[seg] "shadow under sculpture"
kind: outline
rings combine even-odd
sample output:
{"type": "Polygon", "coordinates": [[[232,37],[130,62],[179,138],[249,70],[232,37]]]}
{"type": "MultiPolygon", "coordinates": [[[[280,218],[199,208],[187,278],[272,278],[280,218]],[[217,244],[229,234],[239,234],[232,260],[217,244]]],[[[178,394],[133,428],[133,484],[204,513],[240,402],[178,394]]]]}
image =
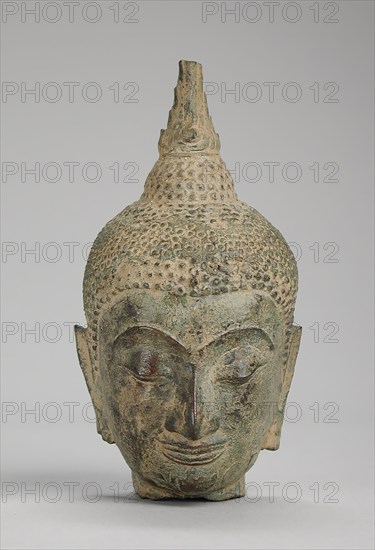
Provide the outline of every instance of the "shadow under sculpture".
{"type": "Polygon", "coordinates": [[[167,129],[160,132],[159,158],[149,174],[140,200],[124,209],[104,227],[94,242],[85,271],[83,291],[87,328],[75,326],[79,359],[96,412],[98,431],[106,442],[116,443],[132,471],[134,488],[141,497],[153,499],[174,498],[204,498],[210,500],[224,500],[245,495],[244,475],[257,459],[260,449],[278,449],[285,404],[293,374],[302,328],[292,324],[297,288],[297,270],[295,258],[281,234],[253,208],[238,200],[231,177],[220,155],[220,142],[209,115],[204,91],[201,64],[181,60],[173,107],[170,112],[167,129]]]}

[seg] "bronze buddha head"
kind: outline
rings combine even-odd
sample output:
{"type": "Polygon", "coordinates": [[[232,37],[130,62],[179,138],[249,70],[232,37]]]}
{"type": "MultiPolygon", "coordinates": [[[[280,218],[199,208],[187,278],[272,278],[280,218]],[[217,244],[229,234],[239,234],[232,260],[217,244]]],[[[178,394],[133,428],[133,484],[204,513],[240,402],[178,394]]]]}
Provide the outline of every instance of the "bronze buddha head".
{"type": "Polygon", "coordinates": [[[292,377],[302,329],[292,324],[298,279],[295,258],[281,234],[253,208],[237,199],[232,179],[220,155],[220,142],[208,113],[200,64],[181,60],[174,104],[170,112],[167,130],[160,132],[159,158],[146,180],[144,192],[139,201],[127,207],[108,223],[99,234],[91,250],[84,277],[84,302],[88,328],[76,327],[77,346],[81,365],[96,412],[98,430],[107,442],[116,443],[132,471],[135,489],[144,498],[201,498],[221,500],[244,495],[244,474],[254,463],[261,449],[278,449],[284,408],[292,377]]]}

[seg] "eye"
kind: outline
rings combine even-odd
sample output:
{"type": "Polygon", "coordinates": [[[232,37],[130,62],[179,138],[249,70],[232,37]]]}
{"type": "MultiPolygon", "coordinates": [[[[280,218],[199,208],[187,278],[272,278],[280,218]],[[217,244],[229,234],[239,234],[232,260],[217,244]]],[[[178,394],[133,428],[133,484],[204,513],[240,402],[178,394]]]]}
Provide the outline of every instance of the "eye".
{"type": "Polygon", "coordinates": [[[141,350],[133,353],[128,364],[125,365],[128,370],[137,378],[141,380],[148,380],[150,381],[156,379],[159,375],[159,371],[158,358],[155,354],[148,350],[141,350]]]}
{"type": "Polygon", "coordinates": [[[218,380],[235,384],[243,384],[249,381],[251,378],[260,367],[266,365],[268,359],[266,354],[257,350],[236,348],[227,352],[222,357],[222,364],[220,367],[220,371],[218,374],[218,380]]]}

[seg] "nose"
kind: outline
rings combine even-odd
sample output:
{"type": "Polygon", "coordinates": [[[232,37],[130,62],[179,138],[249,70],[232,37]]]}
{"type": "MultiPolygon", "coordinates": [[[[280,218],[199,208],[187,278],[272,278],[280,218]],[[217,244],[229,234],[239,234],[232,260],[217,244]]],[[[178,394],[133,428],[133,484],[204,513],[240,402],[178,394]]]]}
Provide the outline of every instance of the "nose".
{"type": "Polygon", "coordinates": [[[181,379],[176,392],[176,403],[174,408],[170,412],[165,421],[165,428],[170,432],[177,433],[188,439],[197,440],[216,432],[219,426],[219,422],[214,401],[213,386],[209,379],[205,379],[203,372],[199,372],[195,365],[189,364],[185,366],[185,375],[181,379]]]}

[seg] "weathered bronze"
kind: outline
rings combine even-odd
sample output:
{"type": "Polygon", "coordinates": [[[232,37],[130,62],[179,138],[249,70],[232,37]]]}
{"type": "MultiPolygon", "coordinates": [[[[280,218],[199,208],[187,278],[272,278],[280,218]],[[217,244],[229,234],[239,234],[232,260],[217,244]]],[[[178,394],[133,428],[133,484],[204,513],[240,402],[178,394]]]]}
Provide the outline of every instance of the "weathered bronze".
{"type": "Polygon", "coordinates": [[[285,404],[292,378],[302,329],[292,324],[297,288],[297,269],[294,256],[280,233],[253,208],[238,200],[231,177],[220,155],[220,142],[208,113],[200,63],[181,61],[174,102],[165,131],[160,131],[159,158],[149,174],[140,200],[127,207],[106,225],[95,240],[86,267],[83,289],[87,328],[76,327],[77,346],[80,362],[96,412],[98,431],[106,442],[116,443],[132,471],[134,486],[140,496],[153,499],[174,498],[203,498],[211,500],[224,500],[244,495],[244,475],[256,460],[261,449],[278,449],[285,404]]]}

